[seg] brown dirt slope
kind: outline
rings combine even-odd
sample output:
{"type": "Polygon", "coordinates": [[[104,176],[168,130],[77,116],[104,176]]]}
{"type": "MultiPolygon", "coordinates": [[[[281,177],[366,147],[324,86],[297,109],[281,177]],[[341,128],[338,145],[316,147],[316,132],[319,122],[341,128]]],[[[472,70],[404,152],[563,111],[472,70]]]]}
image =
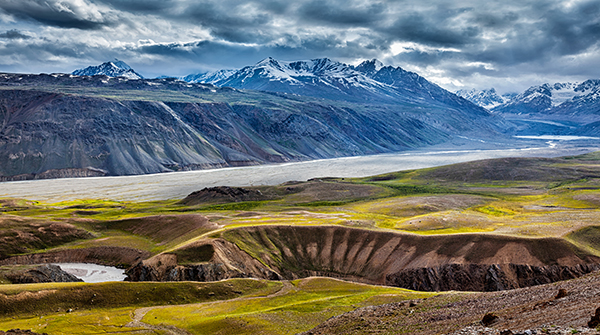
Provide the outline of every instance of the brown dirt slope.
{"type": "Polygon", "coordinates": [[[150,256],[150,252],[142,251],[137,249],[121,247],[96,247],[92,248],[86,248],[62,250],[45,253],[41,253],[22,255],[10,257],[0,261],[0,265],[36,264],[53,263],[93,263],[107,265],[129,266],[137,262],[150,256]]]}
{"type": "Polygon", "coordinates": [[[210,222],[207,217],[197,214],[186,214],[182,215],[164,215],[125,219],[105,223],[106,227],[112,229],[118,229],[130,232],[137,235],[148,237],[159,243],[166,243],[174,240],[177,238],[192,232],[198,235],[207,232],[220,228],[218,224],[210,222]]]}
{"type": "Polygon", "coordinates": [[[312,179],[306,182],[289,182],[276,186],[246,187],[246,188],[224,186],[207,188],[191,193],[180,202],[185,205],[195,205],[250,201],[257,201],[283,199],[288,203],[306,203],[318,201],[349,201],[377,196],[386,190],[378,186],[355,184],[342,182],[336,179],[322,178],[324,179],[312,179]]]}
{"type": "Polygon", "coordinates": [[[589,161],[584,157],[578,158],[505,158],[485,160],[456,164],[425,170],[419,174],[419,179],[432,179],[442,181],[475,182],[504,181],[557,181],[578,180],[584,178],[600,178],[600,164],[596,161],[589,161]]]}
{"type": "Polygon", "coordinates": [[[261,190],[237,187],[220,186],[216,187],[206,187],[199,191],[195,191],[182,200],[181,203],[188,206],[209,203],[223,203],[232,202],[253,201],[257,201],[270,199],[273,197],[264,194],[260,191],[261,190]]]}
{"type": "Polygon", "coordinates": [[[19,216],[9,215],[2,215],[0,218],[0,225],[2,228],[0,231],[0,259],[8,258],[11,255],[25,253],[41,249],[57,246],[80,239],[87,239],[93,237],[90,233],[71,224],[38,219],[24,218],[19,216]]]}
{"type": "Polygon", "coordinates": [[[286,201],[292,203],[296,203],[320,201],[349,201],[377,196],[385,190],[376,186],[347,183],[339,180],[333,180],[325,178],[323,179],[312,179],[307,182],[297,183],[287,183],[278,187],[285,187],[285,192],[291,195],[286,197],[286,201]]]}
{"type": "Polygon", "coordinates": [[[484,234],[431,235],[427,236],[329,226],[260,226],[234,229],[222,233],[223,238],[236,243],[244,250],[257,257],[267,264],[279,269],[285,277],[290,277],[310,275],[312,271],[336,273],[343,275],[356,275],[376,283],[385,284],[385,275],[407,269],[429,268],[449,264],[525,264],[535,266],[557,265],[564,266],[599,262],[600,258],[590,255],[564,240],[557,238],[521,238],[484,234]]]}
{"type": "Polygon", "coordinates": [[[335,334],[420,334],[424,335],[453,333],[460,334],[525,334],[573,334],[585,331],[586,334],[600,334],[596,329],[589,329],[587,324],[600,304],[600,273],[596,272],[577,279],[513,290],[470,294],[451,293],[423,300],[362,308],[332,318],[302,335],[335,334]],[[499,318],[485,328],[480,323],[486,313],[492,313],[499,318]],[[558,293],[562,288],[567,296],[557,298],[558,293]],[[557,332],[559,327],[565,332],[557,332]]]}

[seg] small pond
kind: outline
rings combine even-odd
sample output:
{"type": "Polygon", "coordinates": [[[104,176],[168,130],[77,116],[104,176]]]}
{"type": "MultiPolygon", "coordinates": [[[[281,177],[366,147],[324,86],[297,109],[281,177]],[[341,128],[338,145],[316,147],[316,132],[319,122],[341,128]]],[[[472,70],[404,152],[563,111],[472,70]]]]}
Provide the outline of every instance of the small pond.
{"type": "Polygon", "coordinates": [[[92,283],[115,281],[123,281],[126,277],[125,270],[114,267],[87,263],[54,263],[64,271],[73,275],[81,279],[85,282],[92,283]]]}

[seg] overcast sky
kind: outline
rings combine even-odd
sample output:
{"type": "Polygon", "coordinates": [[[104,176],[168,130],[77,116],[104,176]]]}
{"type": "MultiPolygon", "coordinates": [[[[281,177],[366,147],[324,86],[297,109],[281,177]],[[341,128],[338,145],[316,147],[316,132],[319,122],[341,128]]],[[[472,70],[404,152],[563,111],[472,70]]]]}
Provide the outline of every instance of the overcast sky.
{"type": "Polygon", "coordinates": [[[147,78],[163,75],[176,76],[222,68],[237,68],[253,64],[269,56],[283,60],[300,60],[326,57],[354,65],[365,59],[377,58],[387,65],[398,66],[417,73],[447,89],[494,87],[501,92],[520,91],[530,86],[548,82],[579,81],[591,78],[600,78],[600,0],[509,0],[495,1],[473,0],[401,0],[379,1],[344,0],[259,0],[253,1],[213,0],[0,0],[0,72],[68,72],[116,58],[123,60],[147,78]]]}

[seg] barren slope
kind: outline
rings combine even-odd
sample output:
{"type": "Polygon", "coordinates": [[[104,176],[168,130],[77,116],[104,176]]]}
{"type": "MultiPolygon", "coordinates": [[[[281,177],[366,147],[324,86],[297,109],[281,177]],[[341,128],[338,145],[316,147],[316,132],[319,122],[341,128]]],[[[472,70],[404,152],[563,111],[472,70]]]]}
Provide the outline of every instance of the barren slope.
{"type": "Polygon", "coordinates": [[[332,334],[369,334],[373,333],[392,334],[473,334],[489,334],[500,335],[502,331],[510,330],[512,334],[574,334],[582,332],[586,334],[600,334],[598,330],[588,328],[587,324],[600,305],[597,298],[600,293],[600,273],[596,272],[581,278],[549,284],[500,292],[491,292],[471,294],[451,293],[409,303],[397,303],[358,309],[330,319],[302,335],[332,334]],[[492,313],[498,317],[488,328],[483,327],[480,322],[486,313],[492,313]],[[565,290],[566,296],[557,298],[560,289],[565,290]]]}

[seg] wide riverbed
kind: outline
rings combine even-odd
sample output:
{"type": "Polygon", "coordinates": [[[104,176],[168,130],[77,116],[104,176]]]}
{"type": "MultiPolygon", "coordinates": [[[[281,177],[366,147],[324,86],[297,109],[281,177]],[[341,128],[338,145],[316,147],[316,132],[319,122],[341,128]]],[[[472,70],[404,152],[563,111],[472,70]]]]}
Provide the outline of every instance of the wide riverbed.
{"type": "Polygon", "coordinates": [[[0,183],[0,197],[20,198],[50,202],[84,199],[138,200],[137,201],[175,199],[183,198],[193,191],[212,186],[231,186],[276,185],[288,181],[304,181],[311,178],[332,177],[362,177],[396,171],[432,167],[482,159],[506,157],[552,157],[581,154],[593,151],[600,150],[597,143],[585,146],[573,146],[562,141],[556,142],[539,141],[539,146],[515,149],[485,150],[458,150],[414,151],[401,153],[331,159],[281,164],[193,171],[131,176],[57,179],[10,182],[0,183]]]}

